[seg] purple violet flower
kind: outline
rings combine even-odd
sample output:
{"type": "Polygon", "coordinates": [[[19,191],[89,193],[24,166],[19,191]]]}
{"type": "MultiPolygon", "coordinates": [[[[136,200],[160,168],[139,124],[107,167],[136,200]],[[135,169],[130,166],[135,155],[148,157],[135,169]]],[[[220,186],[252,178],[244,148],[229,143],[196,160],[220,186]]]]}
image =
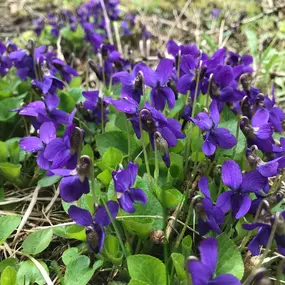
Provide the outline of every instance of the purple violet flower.
{"type": "Polygon", "coordinates": [[[214,205],[211,199],[208,183],[208,179],[205,176],[201,177],[198,183],[198,187],[201,192],[206,196],[202,200],[202,206],[201,204],[197,212],[197,213],[199,217],[198,222],[198,230],[200,234],[200,235],[204,235],[208,233],[211,229],[212,230],[218,234],[221,234],[222,232],[219,226],[224,222],[225,216],[223,212],[219,207],[214,205]]]}
{"type": "Polygon", "coordinates": [[[62,199],[66,202],[71,203],[80,199],[83,194],[87,194],[90,192],[90,188],[88,178],[90,174],[90,170],[92,161],[88,156],[81,156],[75,169],[52,169],[51,172],[56,175],[63,176],[60,182],[60,195],[62,199]]]}
{"type": "Polygon", "coordinates": [[[204,112],[198,113],[195,119],[191,118],[192,122],[196,124],[204,133],[204,142],[202,146],[202,151],[208,156],[212,156],[215,152],[217,147],[225,149],[230,149],[235,146],[237,142],[235,136],[231,134],[229,130],[225,128],[217,128],[220,120],[220,116],[216,100],[211,102],[209,114],[204,112]]]}
{"type": "Polygon", "coordinates": [[[162,59],[154,72],[151,68],[143,68],[144,81],[146,85],[152,88],[150,95],[152,104],[157,110],[163,110],[167,100],[170,110],[175,106],[175,95],[172,89],[166,85],[171,77],[173,70],[174,65],[172,60],[168,59],[162,59]]]}
{"type": "MultiPolygon", "coordinates": [[[[101,252],[103,248],[105,235],[103,227],[108,226],[111,222],[110,218],[107,211],[105,207],[101,205],[97,207],[95,215],[93,217],[88,210],[82,209],[74,205],[71,205],[68,211],[68,213],[72,220],[74,220],[77,224],[86,228],[87,243],[89,248],[90,252],[97,254],[101,252]],[[95,230],[95,237],[94,234],[90,235],[90,236],[95,238],[90,239],[89,236],[90,233],[94,233],[95,230]]],[[[106,204],[114,220],[116,218],[119,208],[118,202],[113,201],[108,201],[106,204]]]]}
{"type": "Polygon", "coordinates": [[[267,183],[267,178],[263,177],[257,170],[253,170],[243,175],[238,165],[234,160],[228,160],[223,163],[222,169],[222,182],[232,190],[227,191],[219,195],[216,204],[224,213],[228,212],[231,208],[232,212],[232,216],[237,219],[241,218],[247,214],[251,206],[251,198],[249,197],[249,193],[258,193],[267,183]]]}
{"type": "Polygon", "coordinates": [[[20,147],[25,151],[35,153],[33,152],[38,152],[37,159],[37,163],[39,167],[45,170],[47,170],[50,168],[50,164],[48,160],[44,157],[44,152],[46,147],[52,140],[56,138],[56,129],[53,123],[51,122],[45,122],[40,126],[39,133],[39,138],[37,137],[31,136],[22,138],[19,142],[20,147]]]}
{"type": "Polygon", "coordinates": [[[128,96],[134,99],[138,103],[140,103],[140,99],[142,94],[143,94],[143,87],[142,80],[143,79],[138,76],[139,71],[142,71],[143,68],[146,68],[146,65],[143,63],[139,63],[134,66],[134,67],[131,73],[129,73],[125,71],[118,72],[113,75],[113,79],[118,80],[122,83],[121,95],[124,96],[128,96]]]}
{"type": "Polygon", "coordinates": [[[241,282],[234,276],[230,274],[222,274],[215,277],[214,276],[217,264],[218,258],[218,244],[216,238],[207,238],[201,242],[199,249],[200,251],[201,261],[196,258],[197,257],[192,257],[188,263],[188,269],[191,276],[192,281],[193,285],[224,285],[228,284],[233,285],[241,285],[241,282]]]}
{"type": "MultiPolygon", "coordinates": [[[[260,251],[260,247],[262,246],[266,247],[267,244],[270,236],[275,219],[277,219],[276,215],[272,215],[272,216],[263,217],[263,221],[253,222],[255,223],[249,224],[244,224],[242,225],[243,229],[247,230],[251,230],[250,231],[254,229],[259,228],[257,233],[256,235],[251,241],[248,246],[248,248],[252,254],[253,255],[259,255],[260,251]]],[[[274,237],[275,240],[278,248],[278,251],[283,255],[285,255],[285,233],[284,228],[285,220],[284,222],[285,216],[285,211],[284,211],[280,214],[280,218],[281,222],[277,221],[277,226],[276,231],[274,237]]]]}
{"type": "Polygon", "coordinates": [[[132,188],[135,182],[138,171],[138,165],[129,161],[127,169],[123,169],[118,171],[113,171],[112,175],[114,180],[115,190],[117,193],[118,201],[121,208],[125,211],[131,213],[135,212],[135,208],[133,204],[139,202],[143,205],[145,205],[147,201],[147,197],[143,190],[139,188],[132,188]]]}

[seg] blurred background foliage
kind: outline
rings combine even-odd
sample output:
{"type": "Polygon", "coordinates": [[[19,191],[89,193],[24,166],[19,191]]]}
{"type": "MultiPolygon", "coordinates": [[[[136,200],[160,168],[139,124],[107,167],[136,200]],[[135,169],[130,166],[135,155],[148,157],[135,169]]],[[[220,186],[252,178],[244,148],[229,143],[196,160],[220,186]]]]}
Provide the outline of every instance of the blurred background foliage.
{"type": "MultiPolygon", "coordinates": [[[[222,46],[232,51],[244,54],[249,53],[254,56],[254,64],[256,72],[253,76],[255,85],[261,89],[265,94],[270,94],[272,82],[276,84],[276,92],[279,103],[285,108],[285,0],[279,0],[169,0],[165,1],[157,0],[121,0],[122,19],[123,21],[125,13],[132,12],[138,14],[136,22],[145,24],[153,36],[151,40],[151,51],[153,56],[159,52],[164,53],[167,40],[172,39],[186,43],[196,42],[204,52],[210,53],[222,46]]],[[[21,45],[30,38],[36,39],[31,28],[31,19],[46,14],[47,11],[56,13],[58,9],[72,9],[78,6],[83,0],[7,0],[5,4],[0,4],[0,11],[7,21],[1,21],[0,27],[0,38],[4,39],[8,36],[14,38],[21,35],[16,41],[21,45]],[[1,28],[5,31],[5,24],[8,32],[4,34],[1,28]],[[2,9],[9,9],[6,13],[2,9]]],[[[80,44],[83,38],[83,31],[78,28],[74,34],[64,29],[62,36],[80,48],[80,44]]],[[[38,44],[57,44],[47,29],[38,40],[38,44]]],[[[130,39],[130,45],[137,44],[139,40],[130,39]]],[[[139,50],[138,46],[132,46],[133,50],[139,50]]],[[[141,26],[137,24],[138,32],[141,26]]]]}

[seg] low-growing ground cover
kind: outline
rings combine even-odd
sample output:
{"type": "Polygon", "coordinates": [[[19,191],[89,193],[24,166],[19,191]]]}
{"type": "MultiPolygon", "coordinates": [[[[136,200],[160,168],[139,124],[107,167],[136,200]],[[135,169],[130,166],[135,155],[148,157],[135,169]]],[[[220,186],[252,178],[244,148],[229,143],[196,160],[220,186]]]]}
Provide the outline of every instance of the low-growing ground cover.
{"type": "Polygon", "coordinates": [[[281,17],[285,7],[282,2],[268,7],[253,5],[252,10],[234,14],[215,5],[204,8],[203,2],[191,8],[191,1],[179,4],[180,9],[171,19],[167,5],[157,6],[142,11],[143,4],[136,13],[129,10],[124,0],[122,8],[117,1],[101,0],[55,8],[53,12],[37,16],[33,22],[33,31],[27,31],[17,37],[0,42],[0,137],[0,215],[0,285],[29,284],[114,284],[146,285],[189,284],[197,285],[216,284],[285,284],[284,271],[285,239],[284,177],[285,158],[284,113],[282,106],[284,87],[284,22],[281,17]],[[269,19],[274,19],[266,29],[267,35],[262,34],[263,24],[269,19]],[[189,19],[190,12],[197,16],[205,15],[202,21],[189,19]]]}

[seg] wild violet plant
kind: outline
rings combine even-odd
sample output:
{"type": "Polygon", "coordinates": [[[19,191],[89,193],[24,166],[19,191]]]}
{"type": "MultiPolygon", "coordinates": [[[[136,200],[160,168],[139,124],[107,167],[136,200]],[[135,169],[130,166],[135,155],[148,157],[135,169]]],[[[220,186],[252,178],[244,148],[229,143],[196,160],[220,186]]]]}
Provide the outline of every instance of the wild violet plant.
{"type": "MultiPolygon", "coordinates": [[[[283,135],[284,113],[275,103],[274,87],[271,94],[266,94],[252,85],[251,78],[253,58],[249,55],[240,55],[222,48],[211,54],[204,53],[195,44],[183,45],[169,39],[165,56],[152,65],[147,60],[137,63],[120,52],[113,43],[110,21],[117,22],[119,18],[118,1],[91,1],[77,8],[76,13],[64,10],[59,18],[49,14],[46,20],[39,19],[34,22],[36,35],[40,36],[47,24],[51,27],[51,36],[58,37],[62,29],[68,28],[73,33],[82,28],[85,42],[91,54],[87,61],[84,76],[58,57],[56,51],[30,41],[24,50],[10,41],[0,43],[1,63],[0,74],[4,78],[16,71],[13,79],[27,83],[31,96],[26,96],[23,104],[9,111],[22,117],[29,132],[19,140],[19,147],[26,152],[22,170],[32,173],[31,187],[37,181],[40,188],[54,186],[58,189],[63,208],[73,222],[43,227],[33,233],[22,243],[24,256],[39,254],[49,246],[53,236],[75,240],[74,246],[65,251],[62,258],[67,269],[64,278],[56,262],[54,271],[63,284],[87,284],[91,278],[97,284],[95,269],[101,274],[111,268],[113,279],[124,284],[191,284],[195,285],[260,284],[267,282],[265,257],[274,260],[283,258],[285,246],[283,187],[285,160],[285,147],[283,135]],[[77,78],[84,79],[83,88],[69,88],[77,78]],[[78,276],[79,283],[72,283],[70,275],[73,270],[78,276]],[[33,249],[34,242],[39,243],[40,251],[33,249]],[[27,163],[33,165],[35,169],[27,168],[27,163]],[[252,256],[258,256],[257,262],[252,256]],[[79,96],[70,94],[77,92],[79,96]]],[[[128,13],[121,25],[122,36],[131,36],[136,16],[128,13]]],[[[145,43],[151,38],[146,27],[142,27],[142,38],[145,43]]],[[[274,272],[281,279],[283,260],[274,272]]],[[[47,273],[43,278],[50,285],[50,278],[47,273]]]]}

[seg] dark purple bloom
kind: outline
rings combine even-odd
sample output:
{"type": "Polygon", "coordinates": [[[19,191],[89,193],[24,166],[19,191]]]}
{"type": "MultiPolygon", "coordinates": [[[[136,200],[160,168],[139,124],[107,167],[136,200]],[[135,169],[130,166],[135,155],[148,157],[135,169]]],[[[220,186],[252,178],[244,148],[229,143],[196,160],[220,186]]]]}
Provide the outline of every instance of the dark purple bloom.
{"type": "Polygon", "coordinates": [[[276,106],[274,106],[275,104],[274,96],[272,101],[267,97],[264,98],[264,103],[266,108],[269,112],[269,121],[278,132],[282,132],[283,130],[282,122],[285,120],[285,116],[283,110],[280,108],[276,106]]]}
{"type": "Polygon", "coordinates": [[[238,165],[234,160],[228,160],[223,163],[222,169],[222,182],[232,190],[220,194],[217,200],[216,205],[222,209],[224,213],[228,212],[231,208],[232,212],[232,216],[238,219],[246,215],[251,207],[251,198],[249,197],[249,193],[258,193],[267,183],[267,178],[263,177],[257,170],[253,170],[243,175],[238,165]]]}
{"type": "Polygon", "coordinates": [[[39,130],[39,137],[32,137],[34,136],[26,137],[22,138],[19,142],[20,147],[25,151],[30,152],[38,152],[37,161],[37,163],[41,169],[47,170],[50,168],[50,164],[48,160],[44,157],[44,151],[46,147],[52,140],[56,138],[56,129],[53,123],[51,122],[46,122],[41,125],[41,126],[39,130]]]}
{"type": "Polygon", "coordinates": [[[190,91],[193,87],[193,81],[195,86],[196,84],[196,83],[193,79],[195,75],[196,61],[194,57],[192,55],[188,54],[182,56],[181,61],[180,67],[183,74],[177,83],[177,91],[183,94],[186,94],[189,89],[190,91]]]}
{"type": "Polygon", "coordinates": [[[5,76],[12,66],[11,60],[10,60],[9,56],[5,55],[5,53],[7,50],[6,46],[1,42],[0,43],[0,74],[1,76],[5,76]]]}
{"type": "Polygon", "coordinates": [[[121,25],[121,26],[123,33],[124,36],[128,36],[132,35],[132,29],[134,28],[135,24],[135,22],[136,14],[132,13],[127,13],[124,18],[124,20],[121,25]]]}
{"type": "Polygon", "coordinates": [[[259,108],[255,113],[251,121],[251,125],[250,125],[248,120],[245,119],[241,121],[241,129],[246,137],[249,146],[255,145],[262,151],[267,152],[271,152],[273,149],[273,142],[274,142],[272,138],[273,130],[272,125],[268,122],[269,120],[269,113],[267,109],[263,108],[259,108]]]}
{"type": "MultiPolygon", "coordinates": [[[[267,244],[270,236],[275,219],[277,219],[276,215],[271,215],[273,216],[268,215],[270,216],[265,216],[262,221],[255,222],[251,224],[243,224],[242,227],[246,230],[252,230],[256,228],[259,228],[257,233],[256,235],[251,241],[248,246],[248,248],[252,254],[253,255],[259,255],[260,251],[260,247],[262,246],[266,247],[267,244]]],[[[278,248],[278,251],[283,255],[285,255],[285,233],[284,228],[285,220],[284,222],[285,216],[285,211],[284,211],[279,215],[280,221],[277,221],[277,226],[276,231],[274,237],[275,240],[278,248]]]]}
{"type": "Polygon", "coordinates": [[[149,68],[144,68],[143,71],[144,81],[146,85],[152,88],[150,95],[151,97],[152,105],[158,110],[163,110],[167,100],[169,108],[173,108],[175,104],[175,95],[171,88],[166,85],[170,78],[172,74],[173,70],[173,61],[169,59],[164,59],[160,61],[160,63],[155,71],[149,68]]]}
{"type": "MultiPolygon", "coordinates": [[[[181,132],[181,127],[180,123],[176,120],[172,118],[167,118],[159,111],[154,108],[146,101],[144,108],[139,111],[129,118],[132,124],[136,134],[139,139],[141,136],[139,126],[139,117],[141,117],[142,124],[142,128],[149,133],[150,141],[154,150],[154,139],[158,139],[157,140],[158,149],[164,153],[162,157],[168,168],[169,164],[168,148],[173,147],[177,145],[177,139],[181,139],[186,136],[181,132]]],[[[128,107],[131,112],[134,110],[130,107],[132,106],[134,109],[135,105],[128,102],[128,107]]],[[[121,105],[120,108],[124,109],[124,106],[121,105]]]]}
{"type": "MultiPolygon", "coordinates": [[[[108,226],[111,222],[110,218],[107,211],[105,207],[101,205],[97,207],[95,215],[93,217],[88,210],[82,209],[74,205],[69,208],[68,213],[69,215],[77,224],[86,228],[87,243],[90,251],[96,254],[100,253],[103,248],[105,235],[103,227],[108,226]]],[[[108,201],[106,204],[112,217],[115,219],[119,210],[119,206],[117,202],[113,201],[108,201]]]]}
{"type": "Polygon", "coordinates": [[[243,92],[242,92],[237,89],[238,83],[234,80],[236,76],[236,75],[232,67],[226,65],[224,66],[219,66],[213,70],[213,80],[210,87],[210,93],[211,97],[221,102],[234,102],[242,99],[244,95],[243,92]]]}
{"type": "Polygon", "coordinates": [[[200,251],[201,261],[194,257],[188,262],[188,270],[191,275],[193,285],[241,285],[241,282],[234,276],[230,274],[222,274],[215,277],[214,276],[217,264],[218,258],[218,244],[216,238],[207,238],[201,242],[199,249],[200,251]]]}
{"type": "Polygon", "coordinates": [[[195,119],[191,117],[191,119],[204,133],[204,142],[202,146],[202,151],[208,156],[212,156],[215,152],[217,147],[220,147],[224,149],[230,149],[236,144],[236,140],[235,136],[230,133],[228,129],[224,128],[217,128],[220,120],[220,116],[216,100],[211,102],[209,114],[204,112],[198,113],[195,119]]]}
{"type": "Polygon", "coordinates": [[[92,161],[88,156],[81,156],[75,169],[51,169],[52,173],[56,175],[63,176],[63,177],[60,183],[60,195],[62,199],[66,202],[70,203],[79,200],[83,194],[87,194],[90,192],[90,188],[88,179],[90,174],[90,170],[92,161]]]}
{"type": "Polygon", "coordinates": [[[113,79],[118,80],[122,83],[121,95],[124,96],[128,96],[140,103],[140,99],[142,94],[143,94],[143,85],[142,78],[139,77],[138,74],[142,69],[142,68],[146,68],[146,65],[143,63],[139,63],[134,66],[134,67],[131,73],[129,73],[125,71],[118,72],[113,75],[113,79]]]}
{"type": "Polygon", "coordinates": [[[45,25],[44,20],[41,18],[37,18],[39,19],[33,20],[33,27],[35,32],[38,37],[41,35],[43,28],[44,30],[45,25]]]}
{"type": "MultiPolygon", "coordinates": [[[[102,99],[99,95],[99,91],[83,91],[82,94],[86,99],[83,105],[86,110],[90,110],[91,112],[87,114],[90,116],[84,116],[87,121],[94,122],[98,124],[101,123],[102,117],[101,113],[102,111],[102,99]]],[[[103,102],[103,104],[104,122],[108,121],[107,115],[109,112],[106,108],[110,102],[109,102],[108,98],[104,97],[103,102]]]]}
{"type": "Polygon", "coordinates": [[[206,197],[202,199],[202,205],[199,205],[198,211],[196,210],[198,217],[199,215],[198,226],[198,230],[201,235],[205,235],[207,233],[211,230],[212,230],[218,234],[221,234],[222,232],[219,226],[224,222],[224,214],[222,210],[218,207],[213,204],[211,198],[209,189],[208,184],[208,180],[204,175],[199,181],[198,185],[199,189],[205,196],[206,197]]]}
{"type": "Polygon", "coordinates": [[[75,69],[68,65],[63,61],[57,58],[53,58],[55,59],[52,59],[52,67],[51,71],[54,75],[58,72],[66,82],[70,82],[72,78],[72,76],[78,76],[78,72],[75,69]]]}
{"type": "Polygon", "coordinates": [[[133,204],[139,202],[143,205],[145,205],[147,201],[147,197],[143,190],[139,188],[132,188],[135,182],[138,171],[138,165],[129,161],[127,169],[123,169],[118,171],[113,171],[112,175],[114,180],[115,190],[117,193],[118,201],[121,208],[125,211],[131,213],[135,212],[135,208],[133,204]]]}
{"type": "Polygon", "coordinates": [[[45,158],[52,163],[51,169],[63,168],[64,166],[68,166],[69,169],[75,167],[77,155],[83,141],[83,131],[75,126],[72,122],[76,111],[76,109],[74,109],[69,118],[69,123],[64,134],[63,138],[56,138],[52,140],[46,148],[44,154],[45,158]]]}
{"type": "Polygon", "coordinates": [[[191,44],[187,45],[178,44],[173,40],[169,40],[167,43],[167,52],[173,56],[173,57],[177,57],[180,51],[181,55],[190,55],[194,58],[196,58],[200,55],[200,51],[196,45],[195,44],[191,44]]]}

